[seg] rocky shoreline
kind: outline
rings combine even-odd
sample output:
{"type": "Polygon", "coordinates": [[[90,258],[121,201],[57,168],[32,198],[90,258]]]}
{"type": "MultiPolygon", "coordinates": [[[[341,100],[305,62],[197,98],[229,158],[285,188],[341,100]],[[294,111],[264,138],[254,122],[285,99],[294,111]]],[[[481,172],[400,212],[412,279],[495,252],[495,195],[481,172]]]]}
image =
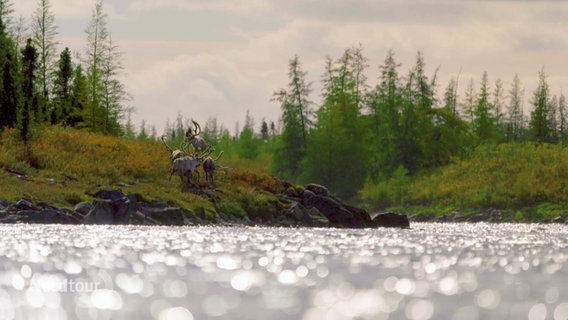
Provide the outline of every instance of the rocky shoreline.
{"type": "Polygon", "coordinates": [[[175,207],[171,207],[159,200],[145,201],[132,194],[124,194],[121,190],[103,189],[93,195],[95,199],[91,202],[79,202],[73,209],[56,207],[44,202],[34,203],[27,199],[21,199],[13,203],[0,200],[0,223],[90,224],[131,225],[161,225],[172,226],[217,225],[228,226],[235,225],[289,227],[317,227],[362,228],[393,227],[408,228],[410,225],[408,216],[391,212],[381,213],[373,217],[364,210],[346,204],[331,195],[325,187],[311,183],[299,191],[291,187],[276,196],[282,205],[281,209],[276,208],[262,217],[255,217],[253,221],[247,216],[239,217],[223,212],[215,213],[215,217],[207,216],[204,209],[198,209],[194,212],[175,207]]]}
{"type": "Polygon", "coordinates": [[[554,218],[546,219],[522,220],[520,221],[515,218],[514,212],[494,208],[490,208],[471,214],[465,214],[458,211],[454,211],[449,214],[437,216],[435,214],[427,215],[410,215],[408,220],[415,222],[438,222],[442,223],[447,222],[467,222],[474,223],[479,222],[502,223],[553,223],[568,224],[568,213],[560,215],[554,218]]]}

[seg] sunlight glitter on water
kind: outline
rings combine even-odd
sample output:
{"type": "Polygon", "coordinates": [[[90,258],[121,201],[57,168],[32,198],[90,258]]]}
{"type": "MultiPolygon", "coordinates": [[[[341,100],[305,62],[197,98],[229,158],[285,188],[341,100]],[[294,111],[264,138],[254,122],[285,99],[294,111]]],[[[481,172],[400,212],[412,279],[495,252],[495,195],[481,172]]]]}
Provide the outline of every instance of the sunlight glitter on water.
{"type": "Polygon", "coordinates": [[[296,229],[249,227],[237,228],[205,227],[68,226],[48,225],[0,225],[0,316],[6,319],[100,319],[123,318],[168,319],[229,319],[250,317],[276,319],[449,319],[568,319],[568,293],[561,289],[568,286],[568,227],[560,225],[516,224],[439,224],[417,223],[410,229],[296,229]]]}

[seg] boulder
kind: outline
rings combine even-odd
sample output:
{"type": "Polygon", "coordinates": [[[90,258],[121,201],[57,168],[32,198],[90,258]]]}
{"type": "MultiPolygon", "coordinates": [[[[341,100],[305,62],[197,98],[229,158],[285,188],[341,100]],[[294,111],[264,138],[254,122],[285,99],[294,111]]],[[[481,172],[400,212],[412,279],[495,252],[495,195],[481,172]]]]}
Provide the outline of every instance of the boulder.
{"type": "Polygon", "coordinates": [[[51,219],[57,215],[57,212],[52,210],[47,210],[43,211],[37,210],[21,210],[14,213],[14,214],[19,222],[30,223],[49,223],[51,219]]]}
{"type": "Polygon", "coordinates": [[[20,199],[13,205],[11,205],[9,209],[12,211],[32,210],[38,210],[38,208],[34,206],[32,202],[30,200],[24,199],[20,199]]]}
{"type": "Polygon", "coordinates": [[[134,214],[137,209],[136,203],[136,199],[133,201],[127,197],[124,197],[119,199],[110,201],[112,207],[114,211],[114,220],[115,224],[125,224],[130,223],[134,214]]]}
{"type": "Polygon", "coordinates": [[[135,204],[131,202],[128,198],[125,197],[114,200],[95,200],[92,207],[83,219],[82,223],[93,224],[126,224],[130,223],[137,209],[135,204]]]}
{"type": "Polygon", "coordinates": [[[372,224],[377,227],[396,227],[407,228],[410,226],[408,218],[406,215],[399,214],[392,212],[385,212],[387,213],[382,213],[378,215],[372,220],[372,224]]]}
{"type": "Polygon", "coordinates": [[[306,211],[306,214],[310,217],[311,221],[312,226],[327,226],[329,225],[329,221],[317,208],[313,207],[306,211]]]}
{"type": "Polygon", "coordinates": [[[355,207],[345,204],[343,204],[346,209],[350,211],[353,215],[355,223],[362,226],[369,226],[371,223],[371,218],[369,214],[366,210],[355,207]]]}
{"type": "Polygon", "coordinates": [[[181,226],[185,224],[184,214],[182,210],[178,208],[167,208],[163,209],[149,209],[146,216],[159,222],[164,225],[172,225],[181,226]]]}
{"type": "Polygon", "coordinates": [[[88,224],[114,224],[114,211],[112,206],[109,201],[104,201],[95,200],[91,209],[83,219],[81,223],[88,224]]]}
{"type": "Polygon", "coordinates": [[[338,226],[353,226],[354,218],[353,214],[344,207],[337,201],[331,198],[315,194],[316,195],[303,199],[302,204],[308,208],[316,208],[328,219],[331,224],[338,226]]]}
{"type": "Polygon", "coordinates": [[[323,196],[324,197],[328,197],[330,196],[329,191],[326,187],[321,185],[312,183],[313,184],[307,184],[305,187],[305,189],[314,193],[317,195],[323,196]]]}
{"type": "Polygon", "coordinates": [[[307,223],[311,223],[311,218],[306,214],[305,209],[301,204],[297,202],[293,202],[290,207],[290,208],[286,210],[285,215],[291,217],[294,221],[307,223]]]}
{"type": "Polygon", "coordinates": [[[83,215],[87,215],[92,208],[93,207],[90,202],[84,201],[85,202],[81,202],[75,205],[74,210],[74,211],[78,212],[83,215]]]}

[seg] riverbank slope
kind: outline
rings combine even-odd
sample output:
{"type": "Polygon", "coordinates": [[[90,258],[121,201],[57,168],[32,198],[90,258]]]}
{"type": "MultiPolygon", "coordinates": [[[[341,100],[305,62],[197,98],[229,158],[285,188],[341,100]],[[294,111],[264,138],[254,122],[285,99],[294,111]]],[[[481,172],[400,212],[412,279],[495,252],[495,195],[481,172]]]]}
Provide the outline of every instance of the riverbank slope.
{"type": "Polygon", "coordinates": [[[135,141],[93,134],[72,129],[54,128],[39,129],[27,147],[18,140],[15,130],[7,130],[2,133],[0,145],[0,213],[0,222],[81,223],[159,224],[174,225],[199,224],[256,224],[280,226],[318,226],[347,227],[408,226],[408,219],[404,216],[393,214],[371,215],[365,210],[351,206],[331,194],[325,187],[314,184],[299,186],[279,179],[262,170],[237,166],[233,163],[220,161],[223,165],[233,169],[218,173],[214,184],[206,183],[201,171],[201,182],[190,188],[184,187],[177,176],[170,177],[171,164],[168,151],[161,142],[151,140],[135,141]]]}

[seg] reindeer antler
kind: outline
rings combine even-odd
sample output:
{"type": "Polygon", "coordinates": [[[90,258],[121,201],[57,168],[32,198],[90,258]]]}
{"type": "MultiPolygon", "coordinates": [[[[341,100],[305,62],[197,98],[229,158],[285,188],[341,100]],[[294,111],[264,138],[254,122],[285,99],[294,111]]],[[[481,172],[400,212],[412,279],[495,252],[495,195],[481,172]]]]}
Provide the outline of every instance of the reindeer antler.
{"type": "Polygon", "coordinates": [[[198,159],[198,161],[203,161],[203,159],[209,156],[214,150],[213,148],[209,148],[209,149],[205,151],[200,154],[197,152],[194,153],[194,157],[198,159]]]}
{"type": "Polygon", "coordinates": [[[161,136],[161,140],[164,144],[170,153],[174,152],[173,151],[173,149],[169,146],[168,145],[165,140],[165,136],[163,136],[165,135],[161,136]]]}
{"type": "Polygon", "coordinates": [[[194,135],[196,136],[200,134],[201,133],[201,129],[199,124],[196,121],[192,120],[192,121],[194,125],[195,130],[195,134],[194,135]]]}

